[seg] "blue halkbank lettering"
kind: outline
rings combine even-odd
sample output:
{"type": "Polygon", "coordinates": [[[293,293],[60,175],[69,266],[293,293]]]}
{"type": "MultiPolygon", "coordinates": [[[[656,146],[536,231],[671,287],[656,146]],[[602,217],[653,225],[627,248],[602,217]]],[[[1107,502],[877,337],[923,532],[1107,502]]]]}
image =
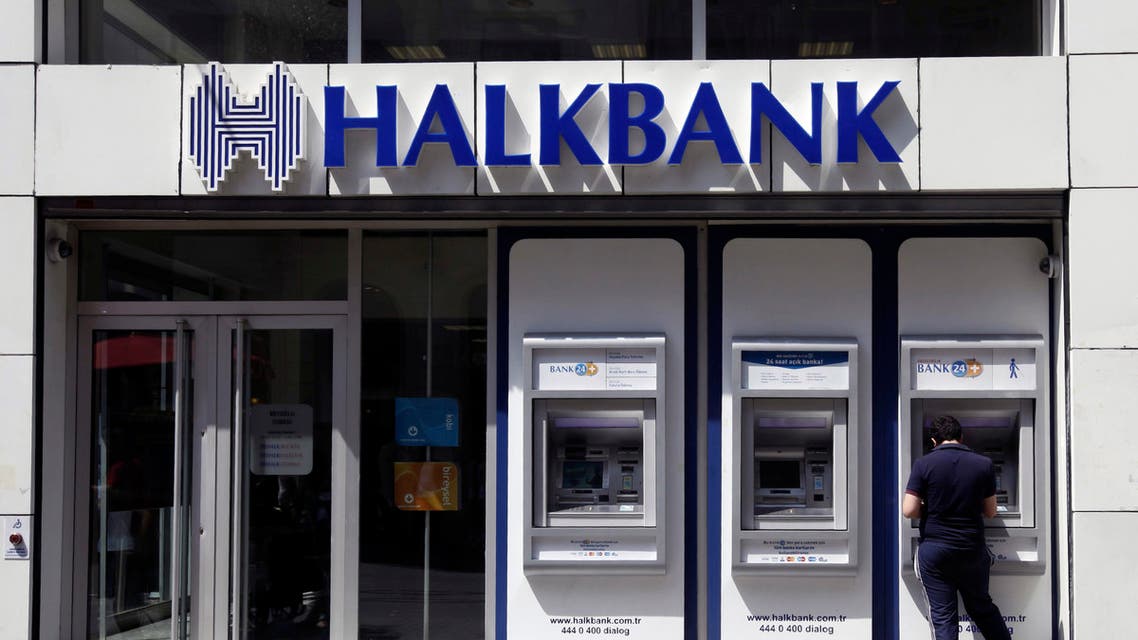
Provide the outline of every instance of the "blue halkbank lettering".
{"type": "MultiPolygon", "coordinates": [[[[437,84],[419,121],[407,152],[400,162],[397,147],[398,86],[376,85],[376,112],[374,116],[347,116],[344,86],[325,86],[325,166],[345,167],[345,133],[350,130],[372,130],[376,136],[376,167],[415,166],[425,144],[446,144],[457,166],[477,166],[478,162],[448,86],[437,84]]],[[[823,133],[823,83],[811,83],[811,111],[809,129],[797,120],[763,83],[751,83],[751,133],[745,160],[712,84],[706,81],[699,86],[677,133],[667,164],[680,165],[689,145],[696,142],[712,143],[722,164],[762,164],[762,118],[766,118],[809,164],[822,163],[823,133]]],[[[665,97],[660,87],[646,83],[609,83],[608,163],[615,165],[651,165],[664,155],[669,139],[662,125],[656,121],[665,111],[665,97]],[[643,148],[634,153],[628,142],[634,128],[643,136],[643,148]],[[633,94],[643,106],[632,114],[633,94]]],[[[575,96],[565,96],[566,107],[562,108],[562,89],[560,84],[542,84],[537,87],[539,100],[538,165],[550,166],[561,165],[561,142],[580,165],[601,165],[605,163],[575,119],[603,85],[589,83],[575,96]]],[[[858,107],[858,82],[837,82],[836,147],[838,163],[858,163],[860,138],[879,163],[901,163],[902,159],[872,116],[897,87],[900,81],[884,81],[864,107],[858,107]]],[[[485,86],[485,147],[481,163],[489,167],[532,166],[531,153],[507,153],[506,107],[508,98],[505,84],[485,86]]]]}

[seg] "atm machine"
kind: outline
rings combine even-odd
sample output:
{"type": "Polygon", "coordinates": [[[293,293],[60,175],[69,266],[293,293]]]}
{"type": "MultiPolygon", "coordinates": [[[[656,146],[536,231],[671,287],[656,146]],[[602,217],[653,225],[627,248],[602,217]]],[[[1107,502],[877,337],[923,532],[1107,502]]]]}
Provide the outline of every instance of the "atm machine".
{"type": "Polygon", "coordinates": [[[741,417],[733,435],[734,495],[741,496],[734,518],[733,571],[738,574],[772,572],[843,574],[857,570],[857,538],[856,515],[849,507],[852,496],[857,496],[857,342],[851,339],[736,339],[732,341],[734,414],[741,417]]]}
{"type": "MultiPolygon", "coordinates": [[[[901,434],[901,483],[906,482],[913,461],[932,450],[930,427],[937,415],[952,415],[962,424],[964,445],[993,460],[996,476],[997,516],[985,522],[987,543],[996,558],[992,574],[1038,574],[1044,571],[1047,554],[1045,525],[1047,450],[1047,358],[1042,336],[940,336],[932,337],[902,337],[901,424],[906,425],[901,434]]],[[[911,572],[918,535],[918,520],[911,520],[903,527],[904,567],[911,572]]]]}
{"type": "Polygon", "coordinates": [[[665,420],[663,403],[665,338],[661,335],[526,335],[523,342],[524,371],[528,372],[524,393],[527,446],[532,453],[527,459],[525,558],[526,573],[664,573],[664,483],[663,438],[665,420]]]}

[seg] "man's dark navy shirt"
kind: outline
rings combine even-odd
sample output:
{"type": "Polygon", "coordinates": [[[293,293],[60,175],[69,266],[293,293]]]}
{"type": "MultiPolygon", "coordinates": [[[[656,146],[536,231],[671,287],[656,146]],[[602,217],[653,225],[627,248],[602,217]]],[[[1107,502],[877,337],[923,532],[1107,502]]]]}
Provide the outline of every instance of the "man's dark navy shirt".
{"type": "Polygon", "coordinates": [[[941,445],[914,463],[905,493],[917,496],[924,501],[920,523],[921,541],[935,541],[954,548],[969,549],[984,546],[983,501],[996,493],[996,482],[992,460],[960,444],[947,443],[941,445]]]}

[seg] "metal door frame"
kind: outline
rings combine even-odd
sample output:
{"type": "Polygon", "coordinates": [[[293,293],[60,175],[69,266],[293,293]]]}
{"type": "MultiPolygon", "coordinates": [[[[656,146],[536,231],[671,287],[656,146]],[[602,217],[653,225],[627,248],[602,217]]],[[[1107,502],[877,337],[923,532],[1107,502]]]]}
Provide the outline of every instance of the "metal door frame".
{"type": "MultiPolygon", "coordinates": [[[[194,469],[192,473],[188,548],[191,558],[199,559],[213,552],[215,529],[203,526],[202,515],[215,507],[203,481],[216,466],[215,435],[214,424],[216,391],[213,387],[216,319],[210,316],[96,316],[78,318],[76,411],[75,506],[72,531],[73,569],[72,584],[78,597],[73,599],[71,621],[72,637],[81,638],[88,635],[89,603],[85,595],[89,592],[89,543],[92,533],[90,523],[90,493],[92,437],[93,334],[97,331],[131,330],[176,332],[179,321],[185,321],[187,329],[193,332],[192,353],[192,376],[196,383],[193,399],[192,422],[185,426],[198,436],[192,438],[194,469]],[[200,535],[191,535],[196,527],[200,535]]],[[[200,606],[206,583],[192,560],[189,566],[189,594],[194,605],[190,613],[191,633],[214,612],[200,606]]]]}
{"type": "MultiPolygon", "coordinates": [[[[217,315],[216,344],[230,344],[231,332],[236,330],[240,322],[245,322],[247,330],[329,329],[333,331],[333,421],[331,459],[332,497],[329,594],[329,638],[355,638],[357,623],[356,608],[358,601],[356,590],[358,570],[358,463],[355,455],[359,431],[348,427],[348,362],[347,339],[348,319],[346,315],[217,315]]],[[[231,505],[235,493],[231,430],[240,391],[234,389],[229,359],[217,361],[217,426],[225,435],[218,440],[217,488],[220,504],[231,505]]],[[[218,611],[228,611],[233,599],[228,580],[217,579],[233,573],[231,545],[223,544],[215,550],[212,574],[215,578],[213,599],[218,611]]],[[[214,616],[211,637],[224,639],[230,631],[230,616],[214,616]]],[[[232,531],[232,512],[228,507],[214,512],[216,531],[232,531]]],[[[240,640],[240,634],[231,634],[232,640],[240,640]]]]}
{"type": "Polygon", "coordinates": [[[145,305],[145,310],[126,305],[126,315],[108,314],[112,305],[102,306],[95,315],[79,315],[77,324],[75,410],[75,499],[71,535],[63,538],[71,545],[73,598],[70,614],[71,637],[88,637],[89,589],[90,492],[92,437],[93,332],[105,330],[176,331],[179,320],[192,332],[192,376],[195,381],[192,417],[193,466],[189,529],[190,638],[231,638],[229,614],[230,533],[233,467],[230,442],[233,407],[230,360],[220,346],[229,342],[229,332],[243,319],[250,329],[331,329],[333,333],[333,374],[332,497],[329,630],[331,638],[351,638],[357,634],[359,485],[358,424],[350,424],[349,400],[359,393],[349,388],[350,370],[358,370],[358,357],[349,359],[349,319],[343,302],[329,304],[241,305],[208,303],[161,305],[145,305]],[[244,309],[269,313],[240,314],[244,309]]]}

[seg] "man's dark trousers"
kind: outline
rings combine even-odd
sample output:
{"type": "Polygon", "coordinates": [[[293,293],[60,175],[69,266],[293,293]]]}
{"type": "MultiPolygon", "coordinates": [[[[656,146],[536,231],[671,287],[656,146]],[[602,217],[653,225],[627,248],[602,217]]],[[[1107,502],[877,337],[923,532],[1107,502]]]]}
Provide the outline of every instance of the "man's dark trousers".
{"type": "Polygon", "coordinates": [[[985,547],[961,550],[931,540],[920,543],[917,554],[918,576],[922,583],[929,601],[930,615],[936,640],[957,640],[959,622],[957,598],[958,591],[967,612],[986,640],[1010,640],[1010,635],[999,610],[989,595],[989,574],[991,558],[985,547]]]}

